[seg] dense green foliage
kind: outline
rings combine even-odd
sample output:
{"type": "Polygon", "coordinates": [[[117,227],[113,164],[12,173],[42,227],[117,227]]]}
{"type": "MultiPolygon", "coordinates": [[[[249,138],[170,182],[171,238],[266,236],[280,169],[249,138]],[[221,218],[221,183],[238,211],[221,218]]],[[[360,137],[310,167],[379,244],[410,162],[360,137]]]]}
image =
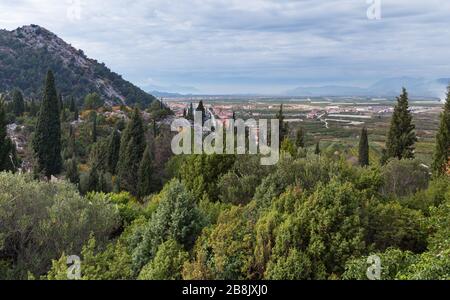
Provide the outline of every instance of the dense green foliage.
{"type": "MultiPolygon", "coordinates": [[[[69,269],[67,258],[75,255],[81,258],[81,280],[156,279],[168,280],[189,279],[367,279],[368,256],[375,254],[381,258],[381,279],[449,279],[450,269],[450,177],[441,172],[431,176],[430,170],[420,159],[410,159],[410,145],[402,150],[402,158],[386,157],[385,164],[369,163],[370,148],[366,129],[362,129],[359,148],[354,147],[351,158],[340,151],[339,145],[329,145],[327,139],[312,137],[306,146],[306,131],[288,132],[281,107],[278,115],[285,132],[281,146],[280,161],[275,166],[261,166],[260,155],[188,155],[172,156],[171,146],[172,134],[165,122],[169,112],[164,104],[158,101],[141,110],[124,106],[115,108],[89,104],[74,118],[78,105],[71,97],[61,103],[57,95],[50,72],[40,113],[36,117],[28,107],[21,116],[15,116],[11,98],[7,114],[0,108],[0,164],[15,155],[14,147],[7,135],[6,124],[13,120],[17,123],[13,138],[36,136],[34,146],[44,147],[66,162],[50,181],[24,174],[0,173],[0,279],[35,279],[66,280],[69,269]],[[57,126],[61,137],[54,138],[57,126]]],[[[21,147],[20,155],[30,168],[55,161],[29,158],[26,148],[21,147]]],[[[396,111],[399,116],[410,115],[401,96],[396,111]],[[407,109],[400,114],[400,106],[407,109]]],[[[26,108],[32,103],[25,98],[26,108]]]]}
{"type": "Polygon", "coordinates": [[[103,106],[104,105],[104,101],[101,98],[97,93],[91,93],[87,95],[84,100],[84,108],[87,109],[97,109],[103,106]]]}
{"type": "Polygon", "coordinates": [[[90,233],[101,243],[105,243],[118,225],[118,216],[117,209],[111,204],[95,195],[91,195],[87,198],[81,197],[73,186],[67,183],[45,183],[32,180],[29,176],[0,173],[0,217],[2,226],[0,228],[0,259],[7,264],[6,270],[1,270],[0,274],[5,274],[7,278],[26,278],[28,272],[37,275],[41,275],[48,271],[52,259],[58,258],[62,252],[73,254],[78,253],[89,238],[90,233]]]}
{"type": "Polygon", "coordinates": [[[136,233],[138,236],[134,238],[138,241],[133,252],[133,263],[135,270],[140,269],[152,259],[157,253],[159,246],[170,239],[174,240],[186,249],[190,249],[194,244],[197,234],[200,232],[203,221],[192,194],[186,190],[184,186],[178,181],[172,181],[163,189],[161,197],[158,207],[148,222],[143,226],[142,231],[136,233]]]}

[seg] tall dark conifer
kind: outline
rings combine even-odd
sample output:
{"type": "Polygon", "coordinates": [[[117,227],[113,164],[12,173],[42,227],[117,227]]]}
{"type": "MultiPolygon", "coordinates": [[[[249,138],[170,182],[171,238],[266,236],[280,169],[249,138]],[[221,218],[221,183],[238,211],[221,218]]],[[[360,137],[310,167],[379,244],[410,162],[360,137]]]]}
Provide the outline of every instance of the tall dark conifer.
{"type": "Polygon", "coordinates": [[[117,127],[118,126],[116,126],[111,134],[109,138],[108,155],[107,163],[108,165],[108,171],[112,174],[116,174],[117,162],[118,164],[120,149],[121,139],[119,131],[117,127]]]}
{"type": "Polygon", "coordinates": [[[120,147],[119,162],[117,167],[117,171],[120,182],[121,189],[131,192],[134,196],[138,194],[138,178],[139,168],[146,145],[144,133],[143,121],[142,121],[139,110],[136,108],[126,128],[122,134],[120,147]]]}
{"type": "Polygon", "coordinates": [[[414,158],[414,145],[417,140],[415,133],[415,127],[412,121],[412,116],[408,106],[408,93],[404,87],[402,93],[397,99],[397,105],[395,106],[388,135],[386,144],[388,157],[394,157],[400,159],[404,158],[409,159],[414,158]]]}
{"type": "Polygon", "coordinates": [[[14,114],[17,116],[21,116],[25,111],[25,101],[24,101],[22,93],[18,90],[16,88],[13,93],[13,102],[14,114]]]}
{"type": "Polygon", "coordinates": [[[79,111],[78,106],[75,106],[74,113],[73,112],[74,120],[74,121],[78,121],[79,119],[79,111]]]}
{"type": "Polygon", "coordinates": [[[76,108],[76,105],[74,97],[71,97],[70,104],[69,103],[69,108],[70,112],[74,113],[76,108]]]}
{"type": "Polygon", "coordinates": [[[441,115],[439,128],[438,132],[436,136],[436,143],[434,155],[433,168],[435,174],[440,175],[446,172],[446,168],[450,158],[450,85],[447,89],[447,93],[445,105],[444,110],[441,115]]]}
{"type": "Polygon", "coordinates": [[[188,120],[194,120],[194,111],[192,102],[191,102],[188,108],[187,117],[188,120]]]}
{"type": "Polygon", "coordinates": [[[58,101],[59,101],[58,105],[60,113],[64,110],[64,103],[62,94],[59,94],[58,97],[58,101]]]}
{"type": "MultiPolygon", "coordinates": [[[[289,130],[288,128],[288,124],[285,122],[285,118],[283,112],[283,104],[281,104],[280,109],[276,115],[276,117],[279,121],[279,137],[281,143],[282,141],[286,138],[287,138],[289,130]]],[[[281,144],[280,142],[280,146],[281,144]]]]}
{"type": "Polygon", "coordinates": [[[13,171],[16,169],[15,146],[7,135],[7,128],[6,115],[5,110],[1,101],[0,102],[0,171],[13,171]]]}
{"type": "Polygon", "coordinates": [[[367,129],[364,127],[361,132],[359,144],[359,164],[362,166],[368,166],[369,164],[369,151],[368,134],[367,129]]]}
{"type": "Polygon", "coordinates": [[[315,151],[313,152],[317,155],[320,155],[321,151],[320,150],[320,142],[319,140],[316,144],[315,151]]]}
{"type": "Polygon", "coordinates": [[[94,144],[95,143],[97,142],[97,113],[94,111],[92,114],[92,122],[91,139],[94,144]]]}
{"type": "Polygon", "coordinates": [[[305,133],[302,127],[301,127],[297,130],[296,135],[296,139],[295,143],[297,148],[304,148],[305,146],[305,133]]]}
{"type": "Polygon", "coordinates": [[[36,171],[39,173],[45,175],[48,179],[51,175],[55,175],[60,173],[62,167],[61,148],[61,129],[59,111],[59,102],[56,90],[54,77],[52,71],[48,71],[40,110],[35,132],[33,143],[33,147],[37,161],[36,171]]]}
{"type": "Polygon", "coordinates": [[[198,105],[196,109],[196,112],[200,112],[202,117],[202,123],[203,125],[206,120],[206,110],[204,106],[203,101],[201,100],[198,105]]]}
{"type": "Polygon", "coordinates": [[[76,140],[75,130],[74,130],[73,126],[70,125],[69,130],[69,137],[67,147],[67,152],[70,158],[71,157],[77,157],[78,153],[77,151],[76,140]]]}
{"type": "Polygon", "coordinates": [[[153,159],[151,151],[149,146],[147,146],[144,152],[143,157],[140,163],[139,171],[138,194],[142,198],[151,194],[156,191],[157,187],[154,177],[153,163],[153,159]]]}

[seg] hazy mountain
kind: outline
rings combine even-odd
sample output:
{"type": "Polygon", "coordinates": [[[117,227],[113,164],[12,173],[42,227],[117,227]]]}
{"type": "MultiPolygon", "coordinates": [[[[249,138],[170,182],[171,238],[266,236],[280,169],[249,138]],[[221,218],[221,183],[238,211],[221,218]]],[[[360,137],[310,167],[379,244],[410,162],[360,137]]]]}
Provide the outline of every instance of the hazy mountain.
{"type": "Polygon", "coordinates": [[[156,97],[168,97],[173,98],[186,96],[186,95],[178,93],[164,92],[154,90],[149,92],[156,97]]]}
{"type": "Polygon", "coordinates": [[[21,89],[26,96],[39,97],[42,91],[43,80],[48,69],[54,70],[58,90],[65,96],[83,97],[90,92],[97,92],[107,101],[111,103],[121,103],[126,102],[127,104],[140,103],[147,104],[153,101],[154,97],[124,79],[119,75],[113,72],[102,63],[86,57],[82,50],[76,49],[49,31],[37,25],[31,25],[22,27],[12,31],[0,30],[0,91],[9,91],[15,88],[21,89]]]}
{"type": "Polygon", "coordinates": [[[367,94],[367,89],[355,87],[343,86],[333,86],[329,86],[309,87],[299,87],[292,90],[286,92],[287,95],[296,96],[355,96],[363,96],[367,94]]]}
{"type": "Polygon", "coordinates": [[[402,87],[406,87],[411,97],[441,97],[446,89],[446,87],[450,81],[450,79],[445,78],[430,80],[422,78],[404,77],[397,77],[395,78],[387,78],[378,81],[366,88],[342,86],[330,86],[308,87],[299,87],[286,92],[287,95],[296,96],[370,96],[391,97],[398,96],[401,92],[402,87]]]}

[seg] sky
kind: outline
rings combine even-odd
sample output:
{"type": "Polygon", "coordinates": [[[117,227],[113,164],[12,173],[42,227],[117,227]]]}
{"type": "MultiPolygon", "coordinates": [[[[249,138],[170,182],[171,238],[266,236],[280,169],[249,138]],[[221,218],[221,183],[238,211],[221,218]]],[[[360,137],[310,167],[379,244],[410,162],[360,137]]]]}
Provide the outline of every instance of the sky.
{"type": "Polygon", "coordinates": [[[450,77],[450,0],[216,0],[104,0],[0,0],[0,28],[11,30],[24,25],[37,24],[53,32],[75,47],[84,51],[88,56],[106,64],[109,68],[146,90],[157,90],[174,92],[224,94],[247,93],[276,94],[300,86],[340,85],[365,87],[380,79],[404,76],[431,78],[450,77]]]}

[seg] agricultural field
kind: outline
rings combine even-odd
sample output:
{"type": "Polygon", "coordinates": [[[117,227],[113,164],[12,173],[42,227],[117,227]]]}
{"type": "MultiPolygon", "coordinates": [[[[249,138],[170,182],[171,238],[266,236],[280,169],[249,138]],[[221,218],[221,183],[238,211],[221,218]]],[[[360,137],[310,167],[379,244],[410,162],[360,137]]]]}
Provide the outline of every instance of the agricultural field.
{"type": "MultiPolygon", "coordinates": [[[[395,99],[377,99],[357,97],[351,98],[338,97],[334,98],[309,98],[305,99],[250,97],[196,97],[194,98],[183,98],[165,99],[169,106],[181,117],[182,109],[188,106],[191,102],[196,103],[201,100],[205,103],[206,107],[211,108],[218,118],[225,119],[231,117],[234,111],[236,118],[248,119],[273,118],[283,103],[283,112],[290,129],[290,134],[294,137],[296,129],[301,127],[307,131],[306,141],[309,148],[313,149],[316,143],[320,141],[321,150],[329,153],[344,154],[350,158],[357,156],[357,146],[361,129],[366,126],[369,134],[371,163],[375,163],[379,161],[389,127],[391,116],[395,103],[395,99]]],[[[439,124],[439,116],[442,110],[442,103],[436,99],[411,99],[410,105],[418,139],[416,146],[416,157],[428,166],[431,164],[436,132],[439,124]]]]}

